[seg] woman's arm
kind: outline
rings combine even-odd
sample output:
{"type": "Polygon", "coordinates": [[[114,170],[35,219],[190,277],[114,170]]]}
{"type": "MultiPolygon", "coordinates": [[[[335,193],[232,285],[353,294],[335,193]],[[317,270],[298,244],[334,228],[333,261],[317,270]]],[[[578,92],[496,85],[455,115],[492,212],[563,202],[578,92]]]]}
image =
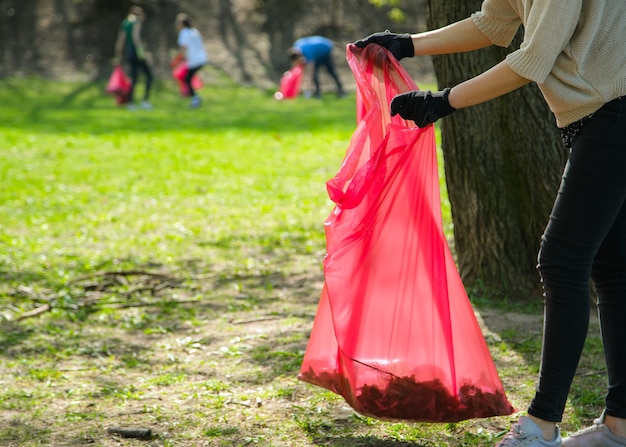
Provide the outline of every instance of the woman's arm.
{"type": "Polygon", "coordinates": [[[472,18],[468,18],[438,29],[411,35],[412,40],[415,52],[415,55],[433,55],[465,52],[484,48],[492,45],[492,43],[475,25],[472,18]]]}
{"type": "Polygon", "coordinates": [[[449,94],[448,100],[451,106],[458,109],[482,103],[506,94],[515,90],[531,82],[530,80],[519,75],[509,67],[504,60],[497,65],[477,76],[459,84],[452,88],[449,94]]]}
{"type": "MultiPolygon", "coordinates": [[[[458,109],[482,103],[506,94],[531,82],[515,72],[503,61],[485,72],[452,88],[447,99],[451,106],[458,109]]],[[[468,18],[436,30],[411,35],[416,55],[426,55],[460,53],[484,48],[493,44],[475,25],[472,18],[468,18]]]]}
{"type": "Polygon", "coordinates": [[[456,86],[451,89],[447,88],[439,92],[414,90],[396,95],[391,102],[391,115],[399,115],[406,120],[413,120],[419,127],[423,127],[462,108],[485,102],[508,93],[527,84],[529,80],[519,75],[509,67],[507,63],[503,61],[487,71],[456,86]]]}
{"type": "Polygon", "coordinates": [[[374,33],[353,43],[358,48],[363,48],[370,44],[377,44],[387,48],[398,61],[405,57],[412,57],[416,55],[433,55],[465,52],[479,49],[494,45],[492,41],[478,29],[471,17],[438,29],[416,34],[398,34],[387,31],[374,33]]]}
{"type": "Polygon", "coordinates": [[[139,59],[144,59],[144,51],[141,40],[141,31],[142,21],[138,19],[137,20],[133,27],[132,32],[132,37],[133,43],[135,47],[137,55],[139,59]]]}

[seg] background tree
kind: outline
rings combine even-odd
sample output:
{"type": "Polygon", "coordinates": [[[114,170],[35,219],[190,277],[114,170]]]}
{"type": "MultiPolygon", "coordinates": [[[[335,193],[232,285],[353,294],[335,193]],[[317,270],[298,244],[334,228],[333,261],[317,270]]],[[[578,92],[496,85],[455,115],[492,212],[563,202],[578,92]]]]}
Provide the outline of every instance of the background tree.
{"type": "MultiPolygon", "coordinates": [[[[503,295],[519,300],[534,297],[540,292],[539,276],[536,270],[537,255],[541,236],[551,209],[566,157],[554,119],[535,84],[531,84],[510,94],[484,104],[461,110],[441,121],[446,178],[453,216],[455,244],[460,272],[467,287],[479,288],[484,294],[503,295]]],[[[519,47],[522,35],[518,34],[510,49],[492,47],[474,52],[434,57],[433,62],[439,88],[453,86],[484,71],[501,61],[509,51],[519,47]]],[[[428,29],[437,28],[467,17],[480,8],[481,0],[428,0],[428,29]]]]}

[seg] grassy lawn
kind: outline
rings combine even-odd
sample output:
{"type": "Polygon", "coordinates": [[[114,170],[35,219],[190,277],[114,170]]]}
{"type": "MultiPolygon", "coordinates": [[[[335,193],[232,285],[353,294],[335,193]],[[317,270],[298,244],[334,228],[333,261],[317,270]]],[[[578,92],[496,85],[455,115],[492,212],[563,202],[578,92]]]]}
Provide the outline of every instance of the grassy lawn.
{"type": "MultiPolygon", "coordinates": [[[[34,79],[4,79],[0,85],[0,279],[0,446],[321,446],[344,447],[492,446],[514,417],[466,421],[458,424],[410,424],[378,421],[355,414],[340,397],[296,379],[321,291],[324,248],[323,222],[332,208],[324,184],[337,171],[355,127],[354,94],[340,100],[329,94],[321,100],[275,101],[271,93],[237,86],[209,69],[205,74],[204,105],[192,111],[171,82],[156,85],[153,98],[154,110],[127,111],[103,94],[104,84],[52,83],[34,79]],[[128,439],[106,431],[113,427],[150,428],[151,440],[128,439]]],[[[541,334],[541,314],[509,313],[482,307],[480,312],[490,330],[487,340],[509,398],[516,407],[524,410],[531,396],[538,369],[541,334]]],[[[600,413],[605,385],[601,345],[595,323],[567,409],[564,431],[574,430],[600,413]]],[[[446,232],[450,236],[450,213],[443,189],[443,210],[446,232]]]]}

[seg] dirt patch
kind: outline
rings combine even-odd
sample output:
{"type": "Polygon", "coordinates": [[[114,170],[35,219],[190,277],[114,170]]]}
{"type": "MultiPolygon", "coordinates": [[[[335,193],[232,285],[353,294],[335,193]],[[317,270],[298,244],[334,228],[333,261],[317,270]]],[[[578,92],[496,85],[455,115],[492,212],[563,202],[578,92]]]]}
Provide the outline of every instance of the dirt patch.
{"type": "Polygon", "coordinates": [[[542,328],[543,320],[541,315],[528,314],[512,312],[507,312],[496,309],[482,309],[479,311],[474,311],[484,336],[488,340],[499,339],[499,334],[505,330],[511,330],[526,336],[536,336],[542,332],[542,328]]]}

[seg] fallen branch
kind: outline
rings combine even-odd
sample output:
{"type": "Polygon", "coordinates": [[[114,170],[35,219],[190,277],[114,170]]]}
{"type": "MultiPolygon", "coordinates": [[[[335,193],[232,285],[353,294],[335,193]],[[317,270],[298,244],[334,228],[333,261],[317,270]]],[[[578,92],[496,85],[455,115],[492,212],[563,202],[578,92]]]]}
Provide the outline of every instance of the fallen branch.
{"type": "MultiPolygon", "coordinates": [[[[99,301],[116,295],[123,298],[129,299],[133,296],[145,292],[151,295],[156,296],[169,288],[179,287],[184,280],[159,273],[154,273],[141,270],[127,270],[112,272],[100,272],[81,276],[69,281],[68,285],[77,285],[82,288],[82,293],[74,293],[75,304],[71,305],[64,305],[59,307],[78,309],[94,305],[106,308],[119,308],[117,309],[158,305],[163,303],[158,301],[145,301],[132,303],[124,302],[100,304],[99,301]],[[131,276],[139,276],[133,281],[127,280],[131,276]],[[128,290],[118,290],[124,288],[128,290]],[[84,299],[76,299],[80,297],[84,299]]],[[[55,296],[43,297],[37,296],[31,288],[19,286],[14,292],[15,295],[26,296],[33,300],[50,302],[34,309],[23,313],[15,319],[19,321],[37,316],[49,311],[53,308],[55,296]]],[[[171,303],[189,303],[198,302],[197,298],[192,300],[171,301],[171,303]]]]}
{"type": "Polygon", "coordinates": [[[249,402],[229,400],[225,402],[225,405],[234,404],[243,406],[248,407],[252,407],[252,406],[249,402]]]}
{"type": "Polygon", "coordinates": [[[588,371],[584,372],[576,373],[576,375],[582,377],[586,377],[605,374],[605,371],[603,370],[591,370],[593,371],[588,371]]]}
{"type": "Polygon", "coordinates": [[[282,318],[279,316],[262,316],[264,317],[259,317],[247,319],[232,320],[231,324],[235,325],[248,324],[258,322],[269,321],[278,319],[282,318]]]}
{"type": "Polygon", "coordinates": [[[72,284],[90,279],[102,277],[119,276],[147,276],[160,279],[167,280],[174,280],[171,276],[159,273],[155,273],[141,270],[128,270],[124,271],[115,271],[99,272],[91,274],[85,275],[80,276],[68,282],[68,284],[72,284]]]}
{"type": "Polygon", "coordinates": [[[34,317],[49,311],[53,308],[50,304],[45,304],[41,306],[34,309],[30,311],[25,312],[16,318],[17,322],[28,318],[34,317]]]}
{"type": "Polygon", "coordinates": [[[140,307],[151,306],[155,305],[168,304],[178,304],[197,303],[201,301],[194,299],[190,299],[188,300],[183,300],[161,301],[142,302],[134,303],[129,303],[117,302],[102,304],[101,307],[104,308],[110,308],[119,309],[140,307]]]}

